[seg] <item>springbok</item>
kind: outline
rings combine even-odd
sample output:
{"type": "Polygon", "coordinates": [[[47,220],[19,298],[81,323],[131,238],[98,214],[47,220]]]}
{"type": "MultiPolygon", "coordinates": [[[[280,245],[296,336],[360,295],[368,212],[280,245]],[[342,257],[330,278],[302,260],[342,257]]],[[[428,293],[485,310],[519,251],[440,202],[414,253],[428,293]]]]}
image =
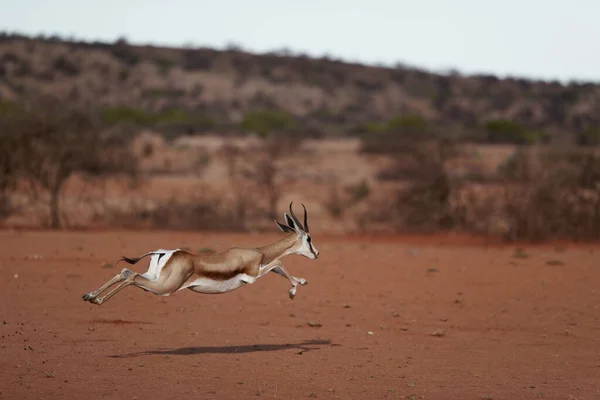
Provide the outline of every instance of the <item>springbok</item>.
{"type": "Polygon", "coordinates": [[[215,254],[193,254],[180,249],[168,250],[161,249],[147,253],[137,258],[122,257],[119,261],[123,260],[130,264],[135,264],[145,257],[151,255],[148,270],[141,275],[126,268],[98,289],[83,295],[82,300],[101,305],[121,290],[132,285],[160,296],[168,296],[180,290],[189,289],[199,293],[213,294],[229,292],[249,283],[253,283],[271,271],[289,280],[292,286],[288,293],[291,299],[295,298],[297,286],[308,284],[305,279],[291,276],[279,259],[292,253],[302,255],[312,260],[317,260],[319,253],[312,241],[308,226],[306,207],[302,204],[304,211],[304,225],[302,225],[292,210],[293,201],[289,206],[290,213],[284,213],[285,224],[275,221],[278,227],[287,235],[274,243],[258,248],[245,248],[235,247],[215,254]],[[97,297],[116,283],[119,284],[102,297],[97,297]]]}

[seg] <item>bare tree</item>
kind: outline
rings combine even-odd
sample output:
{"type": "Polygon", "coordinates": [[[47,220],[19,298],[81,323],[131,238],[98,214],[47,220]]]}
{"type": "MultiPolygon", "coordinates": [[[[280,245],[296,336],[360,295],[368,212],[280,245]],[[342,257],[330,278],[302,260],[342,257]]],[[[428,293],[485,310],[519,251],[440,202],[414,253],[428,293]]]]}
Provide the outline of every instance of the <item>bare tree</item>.
{"type": "Polygon", "coordinates": [[[23,173],[33,189],[49,194],[50,228],[61,228],[60,207],[60,195],[65,184],[75,173],[82,173],[91,176],[100,176],[118,172],[132,173],[135,169],[135,160],[121,139],[110,136],[102,132],[100,123],[93,117],[93,113],[87,110],[73,108],[53,99],[38,98],[12,123],[12,134],[19,137],[18,146],[23,173]]]}
{"type": "Polygon", "coordinates": [[[249,216],[249,196],[265,199],[264,207],[269,218],[277,219],[277,206],[286,185],[293,181],[294,177],[286,171],[283,161],[298,148],[301,143],[299,139],[290,135],[271,135],[264,139],[262,143],[245,149],[232,145],[225,145],[222,150],[227,166],[229,178],[235,199],[235,204],[237,219],[244,224],[249,216]],[[249,184],[253,189],[253,194],[248,193],[249,184]]]}
{"type": "Polygon", "coordinates": [[[11,212],[10,195],[17,187],[22,166],[21,160],[23,159],[21,152],[22,148],[20,145],[21,137],[12,130],[11,119],[4,115],[0,116],[0,217],[7,217],[11,212]]]}
{"type": "Polygon", "coordinates": [[[292,174],[287,173],[281,164],[285,157],[297,150],[301,143],[299,139],[294,136],[288,135],[284,136],[273,136],[266,139],[264,146],[260,149],[254,149],[251,164],[246,171],[246,175],[256,183],[263,194],[267,201],[267,213],[269,218],[273,219],[277,219],[277,205],[283,193],[283,190],[286,185],[292,182],[294,178],[292,174]]]}
{"type": "Polygon", "coordinates": [[[226,162],[228,178],[231,184],[231,188],[233,192],[235,205],[234,205],[236,221],[238,222],[241,227],[245,227],[247,216],[248,202],[246,194],[244,193],[243,176],[243,171],[241,162],[244,151],[235,145],[227,144],[221,150],[226,162]]]}

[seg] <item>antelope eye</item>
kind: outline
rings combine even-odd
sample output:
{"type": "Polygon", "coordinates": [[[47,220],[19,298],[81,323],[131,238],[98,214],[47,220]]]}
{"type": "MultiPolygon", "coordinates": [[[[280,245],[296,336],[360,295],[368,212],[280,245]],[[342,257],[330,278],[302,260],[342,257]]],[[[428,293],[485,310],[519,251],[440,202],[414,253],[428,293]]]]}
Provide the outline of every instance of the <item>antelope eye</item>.
{"type": "Polygon", "coordinates": [[[309,235],[307,238],[307,242],[310,243],[311,243],[311,238],[309,235]]]}

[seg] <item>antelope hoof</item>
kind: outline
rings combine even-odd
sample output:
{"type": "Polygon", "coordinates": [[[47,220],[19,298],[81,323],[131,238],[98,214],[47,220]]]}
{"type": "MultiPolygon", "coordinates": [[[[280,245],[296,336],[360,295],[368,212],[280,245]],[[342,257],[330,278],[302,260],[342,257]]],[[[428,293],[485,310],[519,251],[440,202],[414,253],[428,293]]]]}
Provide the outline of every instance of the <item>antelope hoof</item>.
{"type": "Polygon", "coordinates": [[[82,298],[84,301],[88,301],[94,297],[93,292],[91,292],[84,294],[82,297],[82,298]]]}
{"type": "Polygon", "coordinates": [[[295,288],[294,288],[289,291],[289,295],[290,299],[292,299],[293,300],[296,294],[296,292],[295,288]]]}
{"type": "Polygon", "coordinates": [[[94,297],[90,299],[89,302],[97,305],[101,305],[102,303],[102,299],[98,299],[97,297],[94,297]]]}
{"type": "Polygon", "coordinates": [[[302,285],[307,285],[307,283],[308,283],[306,279],[302,278],[299,278],[298,281],[299,284],[302,285]]]}

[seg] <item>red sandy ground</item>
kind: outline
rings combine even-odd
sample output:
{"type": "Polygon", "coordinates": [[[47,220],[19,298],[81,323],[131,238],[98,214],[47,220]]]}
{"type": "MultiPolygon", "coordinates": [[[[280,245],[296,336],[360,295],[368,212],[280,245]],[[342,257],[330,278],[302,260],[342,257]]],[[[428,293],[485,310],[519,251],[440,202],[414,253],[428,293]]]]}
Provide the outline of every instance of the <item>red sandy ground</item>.
{"type": "MultiPolygon", "coordinates": [[[[295,300],[288,299],[288,282],[274,274],[233,292],[221,295],[204,295],[185,290],[165,299],[135,288],[128,288],[100,307],[81,301],[81,294],[96,288],[119,271],[124,265],[108,266],[123,254],[133,256],[158,248],[189,247],[193,252],[202,248],[222,249],[232,245],[258,245],[277,239],[278,234],[256,235],[158,232],[0,232],[0,399],[176,399],[317,398],[328,399],[411,399],[600,399],[600,270],[597,246],[525,246],[526,257],[514,257],[514,246],[488,245],[459,240],[314,236],[322,257],[315,262],[293,255],[283,260],[293,275],[307,278],[309,285],[299,288],[295,300]],[[314,320],[323,326],[308,326],[314,320]]],[[[148,261],[134,268],[142,272],[148,261]]]]}

